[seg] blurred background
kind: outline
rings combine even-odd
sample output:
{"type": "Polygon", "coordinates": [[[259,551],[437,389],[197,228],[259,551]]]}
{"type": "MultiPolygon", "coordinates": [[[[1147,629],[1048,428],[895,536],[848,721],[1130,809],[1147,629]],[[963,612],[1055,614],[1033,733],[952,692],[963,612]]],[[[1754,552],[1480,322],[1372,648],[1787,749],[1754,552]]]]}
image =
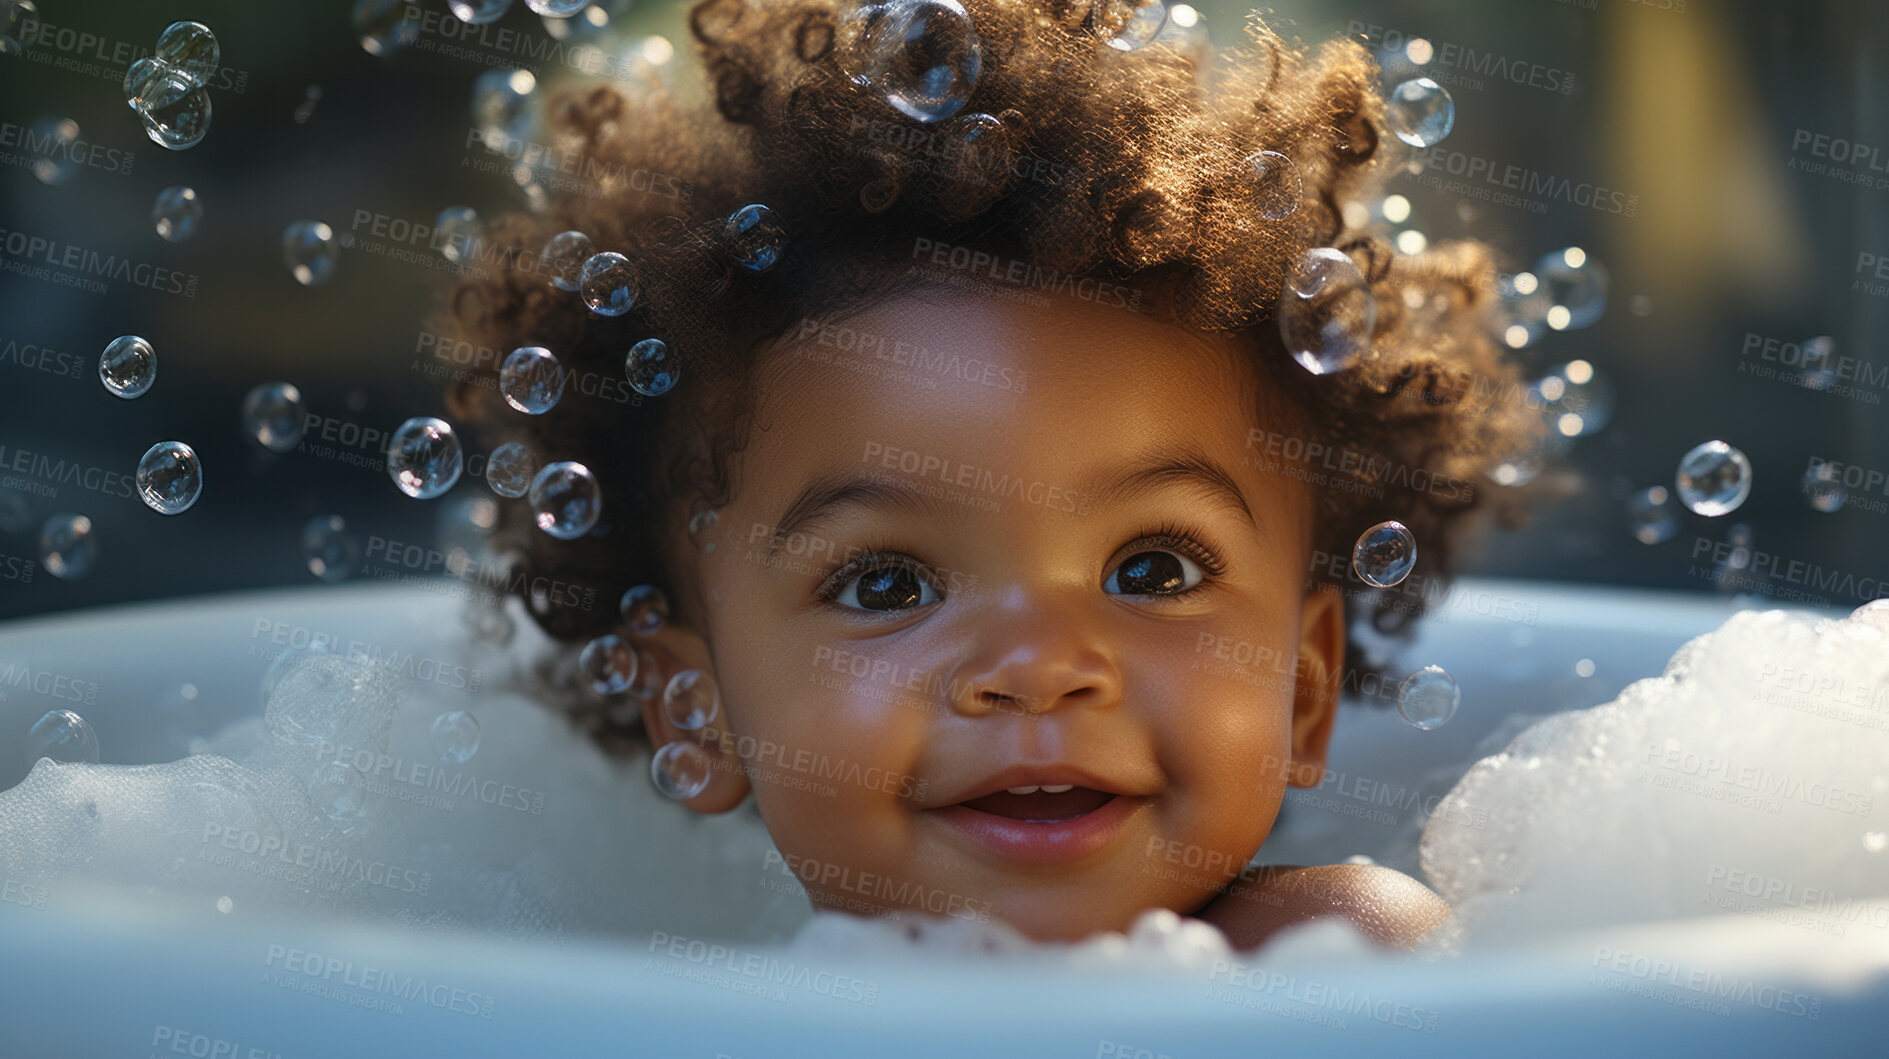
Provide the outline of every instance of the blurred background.
{"type": "MultiPolygon", "coordinates": [[[[492,511],[477,459],[443,500],[417,504],[396,491],[377,461],[387,434],[409,416],[445,415],[425,318],[454,278],[452,246],[431,235],[442,210],[466,207],[485,217],[529,204],[503,157],[487,149],[471,106],[480,75],[525,68],[544,84],[594,68],[631,80],[687,65],[686,4],[669,0],[601,3],[568,20],[541,19],[521,0],[488,25],[465,25],[439,0],[355,5],[339,0],[267,4],[209,0],[0,0],[0,378],[0,617],[348,576],[351,552],[371,537],[425,544],[492,511]],[[122,89],[126,73],[179,18],[210,25],[221,47],[207,133],[189,150],[167,150],[147,138],[122,89]],[[194,446],[205,470],[201,498],[185,517],[158,517],[126,485],[148,445],[174,437],[194,446]],[[300,389],[311,427],[296,451],[270,453],[245,436],[241,408],[252,387],[282,380],[300,389]],[[127,333],[147,338],[160,360],[158,384],[136,401],[113,396],[97,377],[100,351],[127,333]],[[284,263],[283,230],[302,219],[327,223],[339,246],[330,278],[305,287],[284,263]],[[48,518],[83,513],[97,546],[81,578],[50,577],[40,537],[48,518]],[[181,242],[160,236],[153,203],[173,186],[193,188],[202,218],[181,242]],[[303,530],[316,516],[340,516],[344,532],[308,543],[303,530]]],[[[1519,322],[1507,332],[1564,438],[1550,455],[1578,476],[1579,492],[1479,550],[1473,572],[1854,605],[1889,592],[1889,348],[1889,72],[1889,17],[1879,4],[1750,0],[1350,0],[1276,5],[1268,21],[1308,41],[1350,35],[1377,51],[1388,86],[1427,76],[1454,97],[1453,131],[1421,152],[1378,210],[1401,247],[1473,235],[1505,253],[1519,322]],[[1635,497],[1652,486],[1671,490],[1680,456],[1714,438],[1743,450],[1754,469],[1749,500],[1718,519],[1635,497]],[[1528,293],[1559,283],[1581,301],[1572,317],[1528,293]]],[[[1169,32],[1235,39],[1248,5],[1204,0],[1171,13],[1169,32]]],[[[1537,471],[1525,458],[1509,475],[1518,484],[1537,471]]]]}

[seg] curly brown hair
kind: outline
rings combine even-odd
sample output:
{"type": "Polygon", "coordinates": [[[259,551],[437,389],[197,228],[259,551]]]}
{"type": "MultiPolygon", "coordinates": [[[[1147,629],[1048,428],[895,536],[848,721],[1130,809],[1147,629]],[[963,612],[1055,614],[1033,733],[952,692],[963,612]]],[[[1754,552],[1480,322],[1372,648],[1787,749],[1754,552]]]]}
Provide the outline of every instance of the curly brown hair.
{"type": "MultiPolygon", "coordinates": [[[[1477,488],[1490,468],[1535,444],[1545,427],[1492,334],[1497,298],[1492,251],[1477,242],[1440,243],[1419,254],[1395,254],[1368,210],[1408,153],[1388,132],[1373,59],[1354,41],[1300,45],[1251,16],[1239,45],[1210,50],[1160,40],[1134,51],[1109,46],[1090,0],[962,0],[981,47],[981,69],[961,113],[938,123],[909,119],[849,65],[849,35],[861,25],[858,0],[704,0],[689,11],[709,98],[657,83],[628,95],[609,85],[566,86],[548,99],[543,134],[579,171],[534,214],[499,218],[490,234],[508,267],[461,282],[437,322],[440,332],[488,351],[533,344],[554,350],[568,371],[622,377],[625,352],[642,338],[661,337],[681,366],[675,392],[626,404],[567,399],[543,417],[509,413],[496,388],[497,358],[451,387],[450,411],[499,440],[525,440],[548,459],[574,459],[597,471],[606,503],[598,534],[567,543],[536,531],[523,501],[506,504],[498,534],[534,570],[599,589],[604,600],[636,583],[676,586],[671,560],[677,522],[728,501],[729,461],[748,441],[757,354],[807,320],[830,321],[867,302],[941,279],[913,261],[915,246],[970,247],[1032,279],[1097,278],[1136,292],[1136,309],[1188,328],[1234,334],[1250,351],[1273,405],[1294,409],[1298,432],[1272,454],[1328,488],[1314,489],[1317,548],[1344,561],[1313,565],[1307,582],[1348,580],[1351,545],[1363,527],[1394,518],[1416,535],[1432,585],[1444,584],[1460,522],[1481,508],[1519,522],[1522,491],[1477,488]],[[1357,263],[1377,303],[1369,349],[1346,371],[1314,376],[1287,356],[1272,309],[1303,254],[1335,246],[1357,263]],[[572,229],[631,260],[638,301],[626,316],[602,317],[548,282],[538,254],[554,234],[572,229]],[[788,235],[777,265],[757,273],[735,265],[724,219],[748,203],[766,204],[788,235]],[[1291,159],[1260,180],[1251,160],[1263,150],[1291,159]]],[[[595,635],[618,623],[613,609],[580,610],[527,594],[528,609],[550,634],[569,641],[595,635]]],[[[1378,631],[1396,633],[1435,596],[1405,589],[1360,596],[1378,631]]],[[[636,739],[634,710],[611,720],[594,706],[577,719],[609,747],[636,739]]]]}

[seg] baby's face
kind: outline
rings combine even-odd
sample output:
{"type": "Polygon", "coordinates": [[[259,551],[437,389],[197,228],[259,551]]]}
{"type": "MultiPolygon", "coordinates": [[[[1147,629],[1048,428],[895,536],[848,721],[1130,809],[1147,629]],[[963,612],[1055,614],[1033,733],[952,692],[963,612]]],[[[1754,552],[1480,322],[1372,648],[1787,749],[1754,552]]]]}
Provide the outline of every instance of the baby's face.
{"type": "Polygon", "coordinates": [[[679,655],[710,658],[723,695],[722,735],[708,744],[728,765],[692,806],[709,812],[734,806],[749,784],[774,841],[821,907],[863,912],[912,911],[1001,919],[1040,939],[1124,928],[1145,907],[1194,911],[1256,852],[1276,817],[1290,765],[1321,767],[1333,708],[1327,688],[1343,659],[1343,613],[1334,595],[1304,591],[1310,503],[1300,487],[1243,460],[1250,428],[1290,429],[1252,410],[1258,378],[1230,342],[1089,302],[1060,298],[1046,308],[956,292],[925,292],[880,303],[825,330],[804,328],[763,361],[753,439],[736,464],[734,499],[717,513],[712,551],[694,550],[695,604],[670,643],[702,637],[679,655]]]}

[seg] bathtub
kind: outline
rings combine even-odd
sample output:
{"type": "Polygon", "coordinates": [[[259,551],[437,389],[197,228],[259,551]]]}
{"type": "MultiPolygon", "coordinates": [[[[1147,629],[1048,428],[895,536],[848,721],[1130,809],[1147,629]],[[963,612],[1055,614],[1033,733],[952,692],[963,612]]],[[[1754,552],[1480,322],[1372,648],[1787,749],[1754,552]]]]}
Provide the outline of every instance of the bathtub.
{"type": "MultiPolygon", "coordinates": [[[[101,850],[97,865],[36,874],[33,864],[0,863],[0,950],[10,971],[0,989],[0,1038],[16,1056],[889,1056],[1169,1057],[1255,1054],[1281,1045],[1337,1054],[1593,1053],[1600,1050],[1879,1055],[1889,998],[1889,940],[1873,929],[1834,939],[1753,915],[1702,916],[1473,946],[1460,954],[1414,957],[1371,950],[1337,925],[1306,927],[1252,954],[1137,953],[1117,940],[998,956],[868,941],[825,947],[789,941],[817,918],[843,940],[864,937],[829,913],[814,918],[749,807],[711,819],[682,813],[654,794],[644,760],[607,761],[552,713],[505,689],[543,640],[524,621],[508,649],[468,644],[450,581],[415,588],[363,585],[252,594],[59,616],[0,627],[0,664],[67,680],[27,682],[0,700],[0,731],[23,732],[44,711],[73,705],[34,688],[82,685],[104,761],[121,766],[173,760],[190,748],[187,732],[260,724],[261,684],[278,656],[318,634],[406,662],[406,696],[388,743],[393,758],[422,756],[428,722],[440,709],[473,708],[482,722],[476,784],[452,797],[387,798],[383,848],[424,847],[435,871],[423,898],[377,882],[334,900],[310,889],[287,901],[229,834],[178,827],[181,886],[101,850]],[[503,864],[453,860],[453,849],[502,830],[518,857],[503,864]],[[180,860],[222,859],[224,874],[190,875],[180,860]],[[531,853],[537,841],[560,851],[552,861],[531,853]]],[[[1722,623],[1732,604],[1713,597],[1469,579],[1397,658],[1403,668],[1436,662],[1458,677],[1464,699],[1451,723],[1420,733],[1390,710],[1347,704],[1333,737],[1331,786],[1293,793],[1260,860],[1325,864],[1358,855],[1411,871],[1421,815],[1344,812],[1346,777],[1438,795],[1529,715],[1600,703],[1661,668],[1679,644],[1722,623]]],[[[25,762],[6,757],[0,785],[21,783],[25,762]]]]}

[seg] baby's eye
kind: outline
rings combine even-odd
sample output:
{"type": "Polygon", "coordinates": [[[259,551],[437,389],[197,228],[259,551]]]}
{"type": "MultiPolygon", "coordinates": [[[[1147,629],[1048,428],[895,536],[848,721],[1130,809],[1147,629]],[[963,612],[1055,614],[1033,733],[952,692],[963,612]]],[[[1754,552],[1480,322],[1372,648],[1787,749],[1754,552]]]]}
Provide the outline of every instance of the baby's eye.
{"type": "Polygon", "coordinates": [[[1205,574],[1196,562],[1175,552],[1166,550],[1147,550],[1131,555],[1115,568],[1104,582],[1105,592],[1128,595],[1177,595],[1195,587],[1204,580],[1205,574]]]}
{"type": "Polygon", "coordinates": [[[936,601],[939,597],[936,587],[910,564],[878,560],[877,563],[848,578],[846,569],[835,573],[831,589],[822,593],[829,601],[845,607],[872,612],[885,612],[916,609],[936,601]]]}

